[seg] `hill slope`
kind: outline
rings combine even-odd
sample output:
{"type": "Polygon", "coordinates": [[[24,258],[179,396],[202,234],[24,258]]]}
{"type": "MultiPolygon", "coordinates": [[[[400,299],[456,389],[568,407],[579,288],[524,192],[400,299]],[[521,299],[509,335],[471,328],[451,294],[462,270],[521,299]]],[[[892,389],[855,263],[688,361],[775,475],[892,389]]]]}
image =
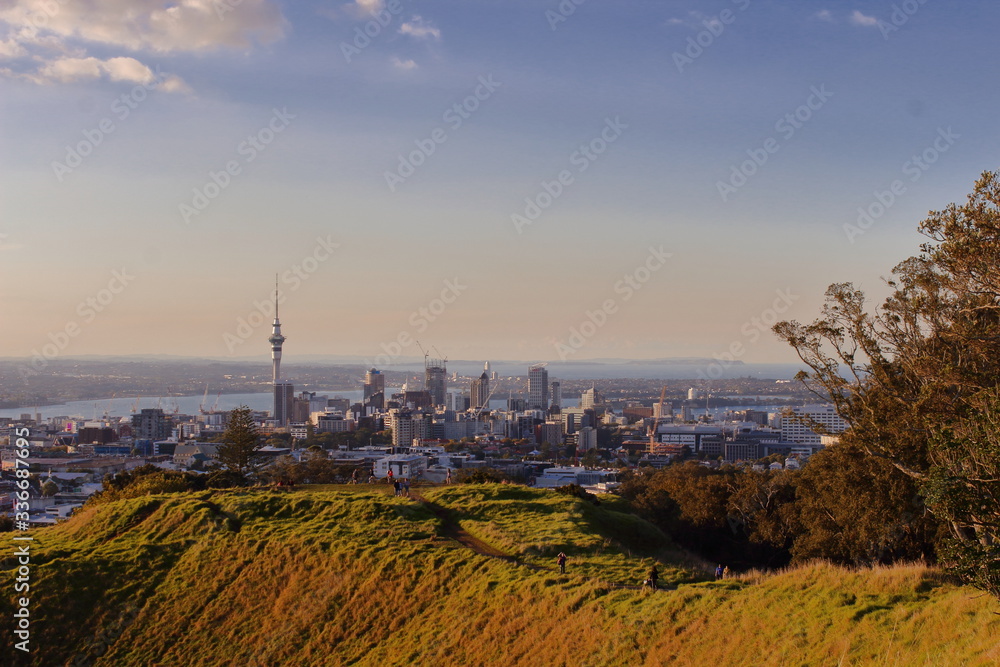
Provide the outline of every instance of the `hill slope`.
{"type": "MultiPolygon", "coordinates": [[[[666,536],[609,502],[599,506],[551,492],[497,484],[425,490],[421,500],[394,498],[379,487],[306,488],[289,493],[242,491],[152,496],[92,507],[59,527],[36,531],[32,592],[34,664],[157,665],[619,665],[878,664],[985,665],[1000,662],[1000,620],[992,599],[943,583],[935,573],[918,567],[853,572],[821,564],[755,580],[705,581],[696,570],[661,563],[664,580],[672,590],[654,593],[634,587],[655,560],[679,562],[666,536]],[[571,556],[566,576],[556,572],[553,558],[561,549],[571,556]]],[[[3,560],[3,591],[12,591],[12,559],[3,560]]],[[[7,632],[2,654],[12,655],[7,632]]]]}

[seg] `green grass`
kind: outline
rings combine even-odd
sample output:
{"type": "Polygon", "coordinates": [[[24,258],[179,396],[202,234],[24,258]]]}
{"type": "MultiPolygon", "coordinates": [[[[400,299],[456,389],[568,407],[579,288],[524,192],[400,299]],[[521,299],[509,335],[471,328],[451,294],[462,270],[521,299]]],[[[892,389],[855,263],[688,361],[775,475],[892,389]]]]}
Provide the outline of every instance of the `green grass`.
{"type": "MultiPolygon", "coordinates": [[[[90,508],[60,526],[35,531],[32,589],[34,665],[58,665],[81,658],[97,665],[595,665],[992,665],[1000,662],[1000,611],[995,600],[947,583],[936,571],[917,566],[854,571],[818,563],[772,575],[756,574],[722,582],[704,581],[664,535],[607,498],[598,506],[553,492],[506,485],[456,486],[421,490],[428,500],[445,508],[470,534],[538,569],[479,555],[444,536],[439,518],[416,501],[393,497],[386,487],[350,486],[302,487],[288,493],[258,490],[172,494],[126,500],[90,508]],[[655,558],[676,589],[657,593],[615,587],[639,581],[655,558]],[[563,549],[571,558],[566,576],[555,573],[554,555],[563,549]]],[[[12,597],[13,560],[5,555],[0,580],[5,599],[12,597]]],[[[11,655],[10,632],[3,632],[2,656],[11,655]]]]}

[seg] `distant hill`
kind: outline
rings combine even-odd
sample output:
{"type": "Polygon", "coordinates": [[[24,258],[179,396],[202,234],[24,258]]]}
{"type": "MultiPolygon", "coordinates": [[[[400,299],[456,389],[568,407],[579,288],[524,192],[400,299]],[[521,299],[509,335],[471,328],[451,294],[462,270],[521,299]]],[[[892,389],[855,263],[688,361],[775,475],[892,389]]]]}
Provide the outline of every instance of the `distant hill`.
{"type": "MultiPolygon", "coordinates": [[[[459,486],[420,490],[422,501],[392,497],[383,485],[349,487],[307,487],[288,492],[256,490],[155,495],[93,506],[58,527],[34,531],[32,590],[34,664],[153,665],[623,665],[985,665],[1000,662],[1000,621],[993,599],[943,582],[937,573],[919,566],[853,571],[818,564],[775,575],[711,582],[703,568],[673,547],[669,539],[614,500],[594,503],[549,491],[504,485],[459,486]],[[656,560],[668,590],[652,593],[636,586],[656,560]],[[560,550],[569,554],[567,574],[560,576],[553,560],[560,550]]],[[[12,598],[15,561],[5,548],[1,589],[12,598]]],[[[13,655],[10,631],[4,631],[2,656],[13,655]]]]}

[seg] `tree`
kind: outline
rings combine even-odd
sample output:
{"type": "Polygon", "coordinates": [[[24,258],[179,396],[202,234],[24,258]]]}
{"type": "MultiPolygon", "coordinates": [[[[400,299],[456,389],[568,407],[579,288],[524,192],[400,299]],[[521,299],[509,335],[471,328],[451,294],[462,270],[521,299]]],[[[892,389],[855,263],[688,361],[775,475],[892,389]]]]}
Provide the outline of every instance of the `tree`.
{"type": "Polygon", "coordinates": [[[221,443],[217,449],[217,460],[228,469],[243,476],[255,471],[262,461],[258,452],[261,446],[261,439],[250,408],[244,404],[230,411],[221,443]]]}
{"type": "Polygon", "coordinates": [[[55,482],[48,478],[40,487],[41,495],[44,497],[50,497],[55,495],[59,490],[58,486],[55,482]]]}
{"type": "Polygon", "coordinates": [[[946,564],[964,580],[1000,598],[1000,443],[996,432],[1000,421],[1000,190],[1000,175],[985,171],[964,205],[952,204],[942,211],[932,211],[919,228],[928,239],[919,253],[896,266],[888,283],[891,293],[880,307],[869,313],[863,293],[848,282],[830,286],[822,316],[810,325],[781,321],[773,330],[791,345],[812,371],[799,375],[815,392],[831,401],[850,424],[851,442],[866,456],[885,461],[917,484],[929,509],[946,525],[951,536],[942,553],[946,564]]]}
{"type": "Polygon", "coordinates": [[[806,561],[816,558],[825,558],[842,564],[863,565],[933,558],[940,524],[927,512],[917,482],[897,469],[884,458],[868,456],[853,441],[853,433],[843,435],[840,443],[830,446],[813,456],[802,470],[796,473],[794,520],[799,524],[791,549],[794,561],[806,561]]]}

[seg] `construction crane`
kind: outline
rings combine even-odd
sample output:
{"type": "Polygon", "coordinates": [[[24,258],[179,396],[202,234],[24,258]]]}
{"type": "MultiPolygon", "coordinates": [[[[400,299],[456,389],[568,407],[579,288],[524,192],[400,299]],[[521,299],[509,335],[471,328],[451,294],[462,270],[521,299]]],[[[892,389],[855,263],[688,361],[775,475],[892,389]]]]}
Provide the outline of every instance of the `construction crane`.
{"type": "Polygon", "coordinates": [[[500,388],[501,382],[498,380],[491,388],[484,401],[483,405],[479,407],[474,416],[474,420],[478,421],[480,416],[484,410],[489,410],[489,403],[494,393],[500,388]]]}
{"type": "Polygon", "coordinates": [[[207,383],[203,398],[199,405],[199,411],[202,415],[206,413],[205,408],[207,401],[209,386],[207,383]]]}
{"type": "Polygon", "coordinates": [[[650,431],[650,439],[648,451],[651,455],[656,451],[656,436],[659,423],[663,416],[663,408],[667,387],[663,385],[661,392],[657,414],[654,416],[650,431]]]}
{"type": "Polygon", "coordinates": [[[429,353],[425,351],[421,344],[419,340],[415,340],[415,342],[422,354],[423,355],[425,368],[426,368],[428,359],[429,357],[429,353]]]}
{"type": "Polygon", "coordinates": [[[435,346],[432,346],[432,350],[438,355],[438,359],[440,359],[443,363],[447,363],[448,359],[439,352],[435,346]]]}

